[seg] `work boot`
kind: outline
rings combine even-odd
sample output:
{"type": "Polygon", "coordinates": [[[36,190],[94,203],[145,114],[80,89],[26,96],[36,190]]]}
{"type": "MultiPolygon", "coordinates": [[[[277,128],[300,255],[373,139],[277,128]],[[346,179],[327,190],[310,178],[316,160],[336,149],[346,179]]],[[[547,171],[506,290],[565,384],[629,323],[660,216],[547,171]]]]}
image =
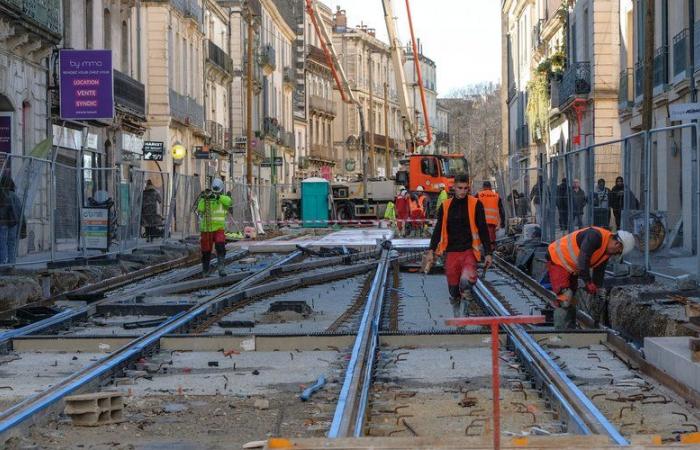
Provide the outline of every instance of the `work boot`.
{"type": "Polygon", "coordinates": [[[463,291],[462,292],[462,296],[461,300],[462,310],[463,317],[468,317],[469,315],[469,308],[470,304],[473,299],[473,294],[470,286],[467,290],[463,291]]]}
{"type": "Polygon", "coordinates": [[[452,304],[453,312],[453,317],[457,318],[461,317],[460,312],[460,306],[461,300],[458,298],[452,298],[451,296],[450,301],[451,306],[452,304]]]}
{"type": "Polygon", "coordinates": [[[226,275],[226,271],[225,267],[222,263],[218,263],[218,273],[220,277],[225,277],[226,275]]]}
{"type": "Polygon", "coordinates": [[[211,253],[202,253],[201,259],[202,265],[202,276],[204,277],[208,277],[211,271],[210,263],[211,261],[211,253]]]}

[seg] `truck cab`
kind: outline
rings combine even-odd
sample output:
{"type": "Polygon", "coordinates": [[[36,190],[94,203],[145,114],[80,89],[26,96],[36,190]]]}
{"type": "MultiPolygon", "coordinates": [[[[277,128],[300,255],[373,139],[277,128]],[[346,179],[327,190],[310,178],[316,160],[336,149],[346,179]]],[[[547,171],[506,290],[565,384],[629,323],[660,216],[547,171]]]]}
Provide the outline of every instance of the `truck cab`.
{"type": "Polygon", "coordinates": [[[426,193],[437,195],[443,186],[448,190],[453,186],[455,175],[464,174],[468,174],[468,164],[464,156],[460,154],[444,155],[438,155],[421,154],[417,155],[411,155],[408,162],[409,170],[397,173],[396,182],[405,186],[411,191],[415,191],[421,185],[426,193]]]}

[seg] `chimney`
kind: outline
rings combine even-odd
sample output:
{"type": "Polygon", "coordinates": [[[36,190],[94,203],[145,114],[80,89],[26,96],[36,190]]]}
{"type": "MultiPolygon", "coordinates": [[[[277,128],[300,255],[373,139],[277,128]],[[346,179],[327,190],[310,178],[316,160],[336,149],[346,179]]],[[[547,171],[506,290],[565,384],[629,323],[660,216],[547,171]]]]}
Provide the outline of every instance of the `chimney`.
{"type": "Polygon", "coordinates": [[[373,37],[376,37],[376,30],[373,28],[368,28],[367,31],[368,34],[373,37]]]}

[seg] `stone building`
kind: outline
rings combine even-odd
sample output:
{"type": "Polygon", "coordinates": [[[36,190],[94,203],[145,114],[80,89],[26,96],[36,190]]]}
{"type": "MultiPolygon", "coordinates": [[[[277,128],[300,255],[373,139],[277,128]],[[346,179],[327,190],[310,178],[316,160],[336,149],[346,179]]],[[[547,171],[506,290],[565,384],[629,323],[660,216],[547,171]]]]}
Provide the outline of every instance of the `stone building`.
{"type": "MultiPolygon", "coordinates": [[[[426,99],[429,121],[433,135],[433,142],[419,151],[431,154],[437,153],[438,142],[437,141],[438,124],[437,111],[437,102],[436,63],[424,54],[422,44],[419,39],[417,42],[421,72],[426,99]]],[[[426,133],[425,126],[426,121],[423,112],[417,72],[413,52],[410,44],[406,46],[404,69],[409,89],[409,100],[421,138],[425,138],[426,133]]],[[[444,136],[440,135],[441,143],[444,144],[444,136]]]]}

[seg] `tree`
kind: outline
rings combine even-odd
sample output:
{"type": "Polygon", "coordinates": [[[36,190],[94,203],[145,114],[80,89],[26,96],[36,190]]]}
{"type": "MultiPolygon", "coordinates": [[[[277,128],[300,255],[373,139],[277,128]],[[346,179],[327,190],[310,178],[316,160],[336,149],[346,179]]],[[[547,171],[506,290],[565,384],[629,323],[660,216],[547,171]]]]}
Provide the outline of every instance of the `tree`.
{"type": "Polygon", "coordinates": [[[464,153],[470,165],[470,173],[474,180],[484,180],[493,178],[501,167],[501,150],[502,146],[501,129],[500,84],[486,82],[467,86],[453,91],[441,103],[450,109],[449,118],[450,148],[453,153],[464,153]]]}

